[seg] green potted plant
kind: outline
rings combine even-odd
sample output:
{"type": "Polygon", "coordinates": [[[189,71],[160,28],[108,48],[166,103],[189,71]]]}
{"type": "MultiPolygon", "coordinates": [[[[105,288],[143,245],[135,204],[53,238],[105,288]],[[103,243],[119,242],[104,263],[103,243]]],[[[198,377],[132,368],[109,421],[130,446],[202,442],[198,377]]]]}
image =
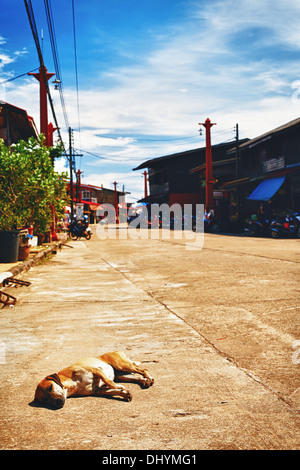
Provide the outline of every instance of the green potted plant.
{"type": "Polygon", "coordinates": [[[17,155],[11,152],[4,144],[3,140],[0,140],[0,227],[0,263],[11,263],[18,260],[19,240],[19,228],[25,223],[27,214],[26,210],[21,202],[19,195],[22,191],[22,186],[23,180],[19,171],[15,171],[19,166],[17,155]]]}
{"type": "Polygon", "coordinates": [[[13,262],[18,259],[19,231],[25,224],[34,225],[36,233],[44,233],[49,227],[53,216],[52,207],[61,212],[67,203],[67,198],[64,180],[66,175],[60,175],[54,171],[51,155],[51,150],[43,145],[44,136],[42,134],[37,141],[31,137],[27,142],[22,141],[7,147],[0,138],[0,262],[13,262]]]}
{"type": "Polygon", "coordinates": [[[47,207],[39,207],[34,213],[31,218],[31,221],[33,225],[33,232],[38,238],[38,245],[42,245],[43,241],[44,243],[46,233],[50,230],[50,226],[52,218],[52,214],[49,206],[45,206],[47,207]]]}

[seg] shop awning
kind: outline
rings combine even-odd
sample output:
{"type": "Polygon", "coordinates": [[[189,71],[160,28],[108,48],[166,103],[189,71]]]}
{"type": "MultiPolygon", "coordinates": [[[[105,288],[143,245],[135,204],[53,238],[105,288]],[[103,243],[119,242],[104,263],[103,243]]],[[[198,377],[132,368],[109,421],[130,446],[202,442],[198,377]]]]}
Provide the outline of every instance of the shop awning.
{"type": "Polygon", "coordinates": [[[269,201],[272,197],[279,189],[282,185],[285,179],[284,175],[283,177],[270,178],[263,181],[256,188],[247,199],[253,200],[264,201],[269,201]]]}
{"type": "Polygon", "coordinates": [[[93,211],[95,211],[99,208],[101,209],[102,207],[100,203],[91,202],[91,201],[82,200],[81,203],[85,205],[90,206],[88,208],[93,211]]]}

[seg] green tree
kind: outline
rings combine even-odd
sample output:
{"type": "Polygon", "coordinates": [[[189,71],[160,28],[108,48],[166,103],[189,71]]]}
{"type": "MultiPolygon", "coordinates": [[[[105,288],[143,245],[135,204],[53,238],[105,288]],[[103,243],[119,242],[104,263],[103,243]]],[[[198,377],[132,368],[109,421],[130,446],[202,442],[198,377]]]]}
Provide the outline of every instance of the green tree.
{"type": "Polygon", "coordinates": [[[35,233],[44,233],[50,226],[53,216],[53,208],[58,217],[63,216],[64,208],[68,203],[65,180],[67,173],[59,174],[54,171],[51,156],[53,149],[46,148],[43,144],[44,138],[42,134],[37,140],[31,138],[27,141],[22,140],[8,148],[0,138],[0,230],[14,230],[20,228],[26,224],[33,224],[35,233]]]}

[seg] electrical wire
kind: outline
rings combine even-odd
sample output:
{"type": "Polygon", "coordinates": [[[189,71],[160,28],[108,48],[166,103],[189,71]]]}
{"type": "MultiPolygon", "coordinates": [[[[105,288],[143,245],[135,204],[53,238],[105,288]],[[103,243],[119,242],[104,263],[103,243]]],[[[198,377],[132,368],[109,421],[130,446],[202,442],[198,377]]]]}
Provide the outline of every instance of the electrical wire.
{"type": "Polygon", "coordinates": [[[75,70],[76,86],[77,100],[77,104],[78,124],[78,131],[80,134],[80,115],[79,96],[78,73],[77,56],[77,50],[76,35],[75,16],[75,9],[74,0],[72,0],[72,8],[73,26],[73,30],[74,50],[75,70]]]}
{"type": "Polygon", "coordinates": [[[80,149],[79,151],[84,152],[86,154],[88,154],[95,157],[96,158],[103,160],[108,160],[108,158],[92,152],[88,152],[90,151],[80,149]]]}
{"type": "Polygon", "coordinates": [[[37,51],[39,59],[41,72],[44,82],[49,100],[50,105],[54,121],[58,131],[59,137],[63,150],[65,150],[64,144],[61,135],[54,108],[53,102],[50,91],[47,78],[45,69],[46,69],[44,64],[42,52],[40,46],[38,34],[35,19],[33,10],[31,0],[24,0],[24,2],[27,14],[32,32],[37,51]]]}
{"type": "Polygon", "coordinates": [[[26,75],[28,75],[28,73],[31,73],[37,70],[38,70],[38,66],[37,68],[30,70],[30,71],[17,76],[0,82],[1,85],[15,80],[22,77],[26,75]]]}
{"type": "Polygon", "coordinates": [[[60,82],[57,83],[60,94],[60,99],[64,117],[66,128],[67,130],[69,127],[69,125],[64,98],[63,89],[63,85],[60,66],[58,54],[56,38],[52,13],[51,4],[48,0],[44,0],[44,3],[47,21],[53,58],[56,76],[56,79],[60,82]]]}
{"type": "Polygon", "coordinates": [[[194,139],[195,137],[195,135],[191,136],[182,137],[166,138],[160,138],[146,139],[140,138],[142,139],[137,138],[137,141],[140,142],[154,142],[152,143],[159,142],[178,141],[183,140],[194,139]]]}

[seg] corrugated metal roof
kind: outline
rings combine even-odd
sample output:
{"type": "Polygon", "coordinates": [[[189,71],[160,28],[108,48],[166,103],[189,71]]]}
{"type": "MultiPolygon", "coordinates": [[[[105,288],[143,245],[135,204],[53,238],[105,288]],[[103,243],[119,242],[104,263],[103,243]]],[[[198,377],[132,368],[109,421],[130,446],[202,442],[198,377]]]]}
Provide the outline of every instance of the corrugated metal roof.
{"type": "MultiPolygon", "coordinates": [[[[133,171],[138,170],[145,168],[148,168],[150,163],[151,164],[159,162],[164,160],[178,158],[187,156],[191,156],[200,152],[203,152],[205,156],[206,146],[198,148],[165,156],[153,158],[148,160],[137,167],[133,169],[133,171]]],[[[217,149],[223,146],[224,148],[229,147],[235,143],[233,142],[223,142],[213,145],[212,146],[212,150],[217,149]]]]}
{"type": "Polygon", "coordinates": [[[300,125],[300,118],[298,118],[285,124],[274,129],[255,138],[251,139],[244,143],[240,145],[240,148],[244,148],[248,147],[250,148],[263,142],[269,139],[274,135],[278,133],[282,132],[296,126],[300,125]]]}

